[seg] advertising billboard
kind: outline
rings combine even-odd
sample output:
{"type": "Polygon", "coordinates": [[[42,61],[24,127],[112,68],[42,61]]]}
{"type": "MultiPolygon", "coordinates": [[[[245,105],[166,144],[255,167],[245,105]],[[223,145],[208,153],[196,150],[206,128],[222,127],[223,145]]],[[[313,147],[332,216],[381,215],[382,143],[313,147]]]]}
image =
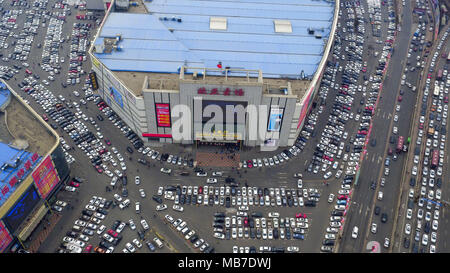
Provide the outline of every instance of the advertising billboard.
{"type": "Polygon", "coordinates": [[[13,239],[9,232],[2,221],[0,219],[0,253],[3,253],[8,246],[12,241],[13,239]]]}
{"type": "Polygon", "coordinates": [[[18,228],[34,208],[40,199],[35,187],[32,184],[19,199],[9,211],[3,219],[8,228],[13,232],[18,228]]]}
{"type": "Polygon", "coordinates": [[[270,132],[279,132],[281,127],[284,109],[276,107],[271,107],[270,113],[269,116],[269,121],[267,129],[270,132]]]}
{"type": "Polygon", "coordinates": [[[157,122],[157,126],[160,127],[171,127],[170,114],[170,105],[165,103],[156,103],[155,106],[157,122]]]}
{"type": "Polygon", "coordinates": [[[36,169],[32,174],[33,179],[41,197],[41,198],[45,199],[49,195],[52,190],[59,182],[59,178],[56,172],[52,161],[50,156],[47,156],[43,161],[40,166],[36,168],[36,169]]]}
{"type": "Polygon", "coordinates": [[[117,104],[119,104],[119,105],[122,109],[124,105],[123,103],[123,99],[122,96],[114,87],[110,87],[109,89],[109,93],[111,97],[113,97],[117,104]]]}

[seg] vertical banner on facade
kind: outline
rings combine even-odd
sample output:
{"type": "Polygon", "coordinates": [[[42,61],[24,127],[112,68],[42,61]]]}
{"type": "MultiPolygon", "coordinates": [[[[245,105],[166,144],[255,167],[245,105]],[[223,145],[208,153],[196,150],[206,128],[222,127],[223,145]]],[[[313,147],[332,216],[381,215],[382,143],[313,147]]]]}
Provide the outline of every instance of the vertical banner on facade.
{"type": "Polygon", "coordinates": [[[310,100],[312,93],[314,87],[312,87],[309,92],[309,93],[305,99],[303,103],[303,105],[301,110],[297,127],[297,130],[300,127],[307,113],[307,112],[309,105],[310,100]]]}
{"type": "Polygon", "coordinates": [[[155,106],[157,122],[157,126],[160,127],[171,127],[170,116],[170,105],[168,104],[156,103],[155,106]]]}
{"type": "Polygon", "coordinates": [[[55,169],[50,156],[47,156],[40,165],[32,174],[33,179],[35,184],[42,199],[45,199],[56,185],[58,184],[59,180],[58,176],[55,169]]]}
{"type": "Polygon", "coordinates": [[[5,226],[2,220],[0,220],[0,253],[3,253],[8,246],[12,241],[13,239],[9,232],[5,226]]]}
{"type": "Polygon", "coordinates": [[[270,111],[269,118],[269,122],[267,130],[270,132],[278,132],[280,131],[283,115],[284,109],[276,107],[272,107],[270,111]]]}
{"type": "Polygon", "coordinates": [[[113,97],[117,104],[118,104],[122,109],[124,105],[123,103],[123,99],[121,93],[117,91],[114,87],[110,87],[109,89],[109,93],[111,97],[113,97]]]}

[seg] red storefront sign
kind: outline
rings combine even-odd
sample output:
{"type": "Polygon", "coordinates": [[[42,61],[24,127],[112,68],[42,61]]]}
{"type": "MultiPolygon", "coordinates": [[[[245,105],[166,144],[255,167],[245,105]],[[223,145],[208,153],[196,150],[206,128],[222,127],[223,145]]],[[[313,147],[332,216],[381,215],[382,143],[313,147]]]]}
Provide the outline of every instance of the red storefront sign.
{"type": "Polygon", "coordinates": [[[170,116],[170,104],[156,103],[155,106],[157,122],[157,126],[160,127],[171,127],[170,116]]]}
{"type": "Polygon", "coordinates": [[[12,241],[13,239],[3,223],[3,221],[0,221],[0,254],[1,252],[2,254],[12,241]]]}
{"type": "Polygon", "coordinates": [[[209,90],[204,87],[200,87],[197,91],[198,94],[209,95],[218,95],[231,96],[229,95],[238,96],[243,96],[244,94],[244,93],[243,89],[237,89],[231,90],[233,89],[227,88],[223,89],[213,88],[209,90]]]}

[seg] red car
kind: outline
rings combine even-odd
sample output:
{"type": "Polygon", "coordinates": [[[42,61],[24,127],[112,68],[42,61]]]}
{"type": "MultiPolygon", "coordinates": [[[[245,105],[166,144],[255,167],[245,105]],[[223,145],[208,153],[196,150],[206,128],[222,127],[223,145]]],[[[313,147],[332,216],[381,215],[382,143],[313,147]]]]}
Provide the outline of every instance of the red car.
{"type": "Polygon", "coordinates": [[[248,168],[252,168],[253,166],[253,164],[251,160],[248,160],[247,163],[248,168]]]}
{"type": "Polygon", "coordinates": [[[248,218],[246,216],[244,219],[244,226],[248,226],[249,224],[248,218]]]}
{"type": "Polygon", "coordinates": [[[101,149],[99,152],[100,156],[101,155],[107,152],[107,149],[101,149]]]}
{"type": "Polygon", "coordinates": [[[99,166],[96,165],[95,167],[98,173],[102,173],[103,171],[103,169],[99,166]]]}
{"type": "Polygon", "coordinates": [[[109,229],[107,232],[107,233],[115,238],[117,238],[118,234],[117,232],[112,230],[113,229],[109,229]]]}
{"type": "Polygon", "coordinates": [[[89,244],[88,247],[87,245],[84,251],[86,253],[90,253],[92,250],[93,246],[89,244]]]}
{"type": "Polygon", "coordinates": [[[301,214],[303,213],[296,213],[295,216],[295,218],[306,218],[306,214],[305,213],[301,214]]]}
{"type": "Polygon", "coordinates": [[[104,139],[105,143],[109,146],[111,146],[111,144],[110,140],[106,139],[104,139]]]}
{"type": "Polygon", "coordinates": [[[72,181],[69,183],[69,185],[77,188],[81,185],[79,183],[72,181]]]}
{"type": "Polygon", "coordinates": [[[48,121],[49,120],[46,114],[43,114],[42,117],[44,120],[44,121],[48,121]]]}
{"type": "Polygon", "coordinates": [[[444,103],[448,103],[448,97],[446,95],[444,98],[444,103]]]}
{"type": "Polygon", "coordinates": [[[346,195],[340,195],[339,197],[338,195],[338,200],[347,200],[348,198],[348,196],[346,195]]]}
{"type": "Polygon", "coordinates": [[[402,100],[402,96],[399,95],[398,97],[398,101],[401,102],[402,100]]]}

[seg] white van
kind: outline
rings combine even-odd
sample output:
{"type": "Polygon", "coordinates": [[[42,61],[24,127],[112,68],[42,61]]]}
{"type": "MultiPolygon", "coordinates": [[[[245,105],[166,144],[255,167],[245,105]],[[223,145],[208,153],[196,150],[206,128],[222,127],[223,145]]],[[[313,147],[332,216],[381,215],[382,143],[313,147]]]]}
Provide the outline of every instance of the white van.
{"type": "Polygon", "coordinates": [[[162,248],[164,246],[160,239],[156,237],[152,240],[156,243],[156,244],[158,248],[162,248]]]}
{"type": "Polygon", "coordinates": [[[138,214],[140,213],[140,202],[135,202],[135,207],[137,215],[138,214]]]}
{"type": "Polygon", "coordinates": [[[120,209],[124,209],[126,207],[130,204],[130,200],[128,199],[127,199],[120,204],[119,205],[120,209]]]}

